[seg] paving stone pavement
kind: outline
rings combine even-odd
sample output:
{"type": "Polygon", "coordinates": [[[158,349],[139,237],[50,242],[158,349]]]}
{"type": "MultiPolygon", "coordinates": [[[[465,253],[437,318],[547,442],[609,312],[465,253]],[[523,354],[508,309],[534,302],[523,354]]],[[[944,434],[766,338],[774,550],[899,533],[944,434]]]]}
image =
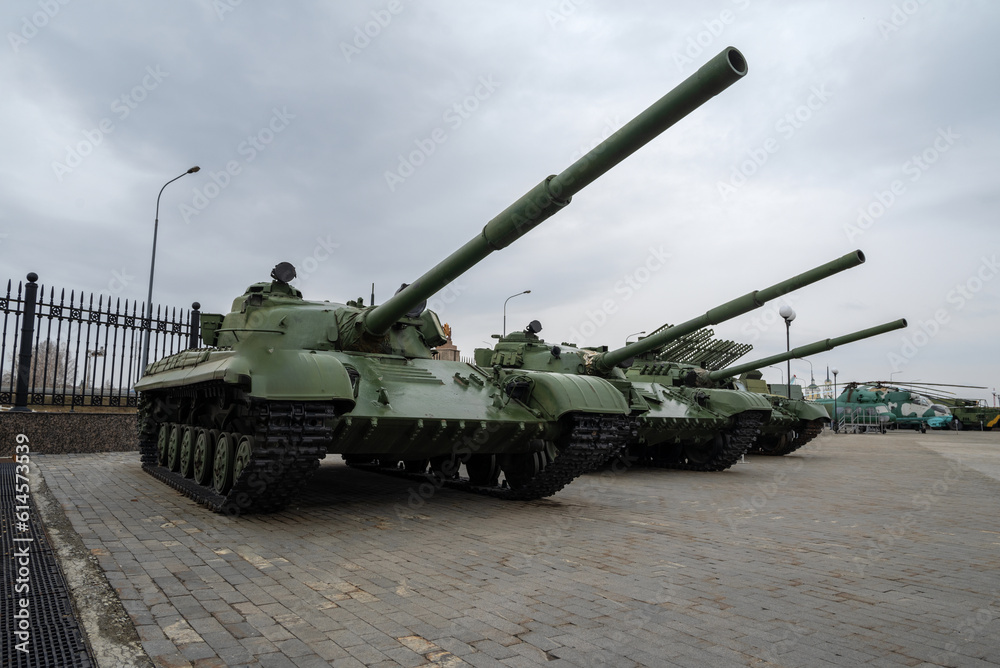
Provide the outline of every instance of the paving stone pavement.
{"type": "Polygon", "coordinates": [[[902,433],[885,435],[824,435],[794,455],[781,458],[755,457],[721,474],[643,470],[589,474],[546,501],[508,502],[442,489],[425,499],[414,482],[352,470],[328,457],[295,505],[278,514],[236,518],[212,514],[141,471],[136,453],[36,456],[35,462],[84,544],[96,556],[139,631],[144,649],[158,666],[645,666],[990,666],[1000,661],[1000,483],[949,452],[975,453],[980,460],[1000,461],[1000,433],[902,433]]]}

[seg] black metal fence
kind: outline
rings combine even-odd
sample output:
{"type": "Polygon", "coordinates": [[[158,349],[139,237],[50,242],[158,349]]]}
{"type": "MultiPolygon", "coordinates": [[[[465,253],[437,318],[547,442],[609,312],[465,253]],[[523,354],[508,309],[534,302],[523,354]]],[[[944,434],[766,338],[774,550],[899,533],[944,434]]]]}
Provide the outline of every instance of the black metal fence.
{"type": "Polygon", "coordinates": [[[138,397],[132,388],[141,375],[141,362],[144,333],[149,330],[149,362],[198,344],[200,306],[196,301],[190,310],[156,306],[152,319],[146,318],[146,304],[115,299],[110,296],[71,291],[68,300],[63,288],[57,298],[55,289],[37,285],[37,274],[28,273],[28,283],[18,282],[15,293],[9,279],[5,296],[0,292],[0,312],[3,318],[0,334],[0,405],[13,405],[15,409],[44,405],[78,407],[136,407],[138,397]]]}

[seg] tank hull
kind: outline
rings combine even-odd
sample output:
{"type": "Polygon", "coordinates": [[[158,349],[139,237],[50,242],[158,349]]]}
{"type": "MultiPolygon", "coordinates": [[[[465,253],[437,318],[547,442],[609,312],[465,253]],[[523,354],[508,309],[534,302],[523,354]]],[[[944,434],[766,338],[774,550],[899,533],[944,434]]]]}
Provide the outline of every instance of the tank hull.
{"type": "Polygon", "coordinates": [[[770,419],[761,426],[761,432],[751,452],[759,454],[777,456],[787,455],[797,450],[815,438],[830,421],[829,415],[823,406],[808,401],[769,394],[763,394],[773,407],[770,419]]]}
{"type": "Polygon", "coordinates": [[[646,402],[648,409],[637,416],[638,437],[628,445],[629,463],[666,468],[706,471],[725,470],[737,462],[753,444],[761,425],[770,418],[772,411],[770,403],[752,392],[671,386],[630,371],[628,375],[634,388],[646,402]]]}
{"type": "Polygon", "coordinates": [[[572,378],[556,374],[490,374],[469,363],[336,351],[274,351],[274,363],[284,368],[287,381],[279,384],[273,367],[237,350],[188,350],[152,364],[141,383],[140,444],[144,466],[152,474],[214,510],[227,513],[266,512],[284,507],[326,454],[340,454],[349,464],[422,476],[433,475],[450,484],[500,497],[522,499],[549,495],[619,452],[632,432],[628,405],[614,386],[599,378],[572,378]]]}

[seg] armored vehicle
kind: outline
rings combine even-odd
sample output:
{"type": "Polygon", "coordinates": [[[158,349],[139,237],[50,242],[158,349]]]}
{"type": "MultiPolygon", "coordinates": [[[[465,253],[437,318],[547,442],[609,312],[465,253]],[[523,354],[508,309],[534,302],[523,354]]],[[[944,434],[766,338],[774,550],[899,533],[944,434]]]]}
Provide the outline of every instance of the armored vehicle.
{"type": "Polygon", "coordinates": [[[141,392],[139,423],[141,456],[145,470],[214,510],[231,514],[282,508],[327,453],[340,453],[351,463],[393,467],[398,462],[417,472],[434,465],[440,480],[475,491],[516,499],[538,498],[554,492],[619,449],[631,428],[628,401],[601,378],[580,376],[515,379],[468,364],[433,359],[433,347],[446,341],[438,317],[423,306],[427,299],[495,251],[506,247],[570,203],[572,196],[747,72],[742,54],[731,46],[560,174],[546,178],[485,225],[478,235],[379,306],[306,300],[291,284],[296,272],[285,262],[274,268],[271,281],[254,284],[234,302],[230,314],[202,316],[202,338],[208,348],[188,350],[152,363],[135,389],[141,392]],[[467,478],[457,478],[463,464],[467,478]]]}
{"type": "Polygon", "coordinates": [[[803,400],[800,387],[792,386],[799,394],[791,397],[770,392],[770,388],[760,377],[759,369],[792,359],[801,358],[827,351],[837,347],[906,327],[906,319],[894,321],[839,337],[819,341],[765,358],[713,371],[697,370],[700,384],[757,392],[768,399],[772,408],[770,418],[761,426],[761,432],[751,451],[767,455],[786,455],[800,448],[818,435],[830,416],[822,405],[803,400]]]}
{"type": "Polygon", "coordinates": [[[694,386],[688,380],[695,367],[659,363],[631,366],[634,358],[667,348],[674,342],[703,328],[744,314],[779,296],[864,262],[864,253],[856,251],[819,267],[760,291],[754,291],[677,326],[661,328],[649,336],[615,350],[577,347],[574,343],[550,344],[537,337],[542,325],[534,320],[524,331],[501,337],[493,349],[477,349],[474,354],[477,367],[491,367],[502,382],[531,382],[555,376],[598,377],[604,379],[624,397],[638,425],[635,437],[628,442],[628,459],[656,466],[701,470],[722,470],[734,464],[752,443],[760,426],[766,421],[772,410],[770,402],[758,393],[708,386],[694,386]]]}
{"type": "Polygon", "coordinates": [[[756,454],[779,456],[788,454],[800,448],[820,434],[825,424],[830,421],[826,408],[805,400],[800,386],[794,385],[790,388],[791,396],[787,395],[788,389],[778,392],[764,380],[760,371],[755,369],[741,373],[738,378],[730,379],[731,384],[737,388],[759,393],[766,397],[772,405],[772,413],[770,418],[750,451],[756,454]]]}
{"type": "Polygon", "coordinates": [[[1000,421],[1000,409],[988,406],[984,400],[936,396],[931,399],[950,408],[953,416],[951,428],[958,430],[969,429],[976,429],[986,431],[992,430],[1000,421]]]}

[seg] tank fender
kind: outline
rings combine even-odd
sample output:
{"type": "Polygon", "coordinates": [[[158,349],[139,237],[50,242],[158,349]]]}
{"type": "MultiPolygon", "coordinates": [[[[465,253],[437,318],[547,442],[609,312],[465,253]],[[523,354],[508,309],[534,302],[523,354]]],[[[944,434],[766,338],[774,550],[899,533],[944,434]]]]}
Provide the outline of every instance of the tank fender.
{"type": "Polygon", "coordinates": [[[788,406],[799,420],[815,420],[817,419],[829,421],[830,417],[824,406],[806,401],[794,401],[788,406]]]}
{"type": "Polygon", "coordinates": [[[147,367],[145,375],[135,384],[135,390],[141,392],[220,380],[224,378],[227,369],[231,364],[236,353],[231,350],[214,350],[196,349],[185,351],[163,358],[152,363],[147,367]]]}
{"type": "Polygon", "coordinates": [[[335,401],[343,411],[352,410],[356,403],[352,381],[344,365],[333,353],[304,350],[274,350],[250,357],[233,350],[200,350],[186,351],[160,360],[150,365],[145,376],[136,383],[135,389],[140,392],[184,386],[221,380],[227,384],[248,386],[250,396],[264,399],[292,401],[335,401]]]}
{"type": "Polygon", "coordinates": [[[717,390],[700,388],[689,392],[699,392],[708,395],[707,407],[715,411],[720,411],[726,414],[734,414],[750,410],[759,411],[765,411],[770,415],[772,407],[766,396],[751,392],[735,390],[717,390]]]}
{"type": "Polygon", "coordinates": [[[630,411],[629,403],[620,391],[605,379],[593,376],[575,375],[545,372],[520,372],[516,375],[526,376],[533,382],[528,407],[541,411],[549,417],[558,418],[569,412],[582,412],[629,415],[630,411]]]}
{"type": "Polygon", "coordinates": [[[301,401],[336,401],[345,410],[352,410],[356,403],[351,379],[344,365],[335,355],[321,351],[295,350],[275,350],[255,359],[252,365],[247,358],[235,357],[225,372],[226,383],[237,383],[249,376],[251,383],[250,396],[270,400],[301,401]]]}

